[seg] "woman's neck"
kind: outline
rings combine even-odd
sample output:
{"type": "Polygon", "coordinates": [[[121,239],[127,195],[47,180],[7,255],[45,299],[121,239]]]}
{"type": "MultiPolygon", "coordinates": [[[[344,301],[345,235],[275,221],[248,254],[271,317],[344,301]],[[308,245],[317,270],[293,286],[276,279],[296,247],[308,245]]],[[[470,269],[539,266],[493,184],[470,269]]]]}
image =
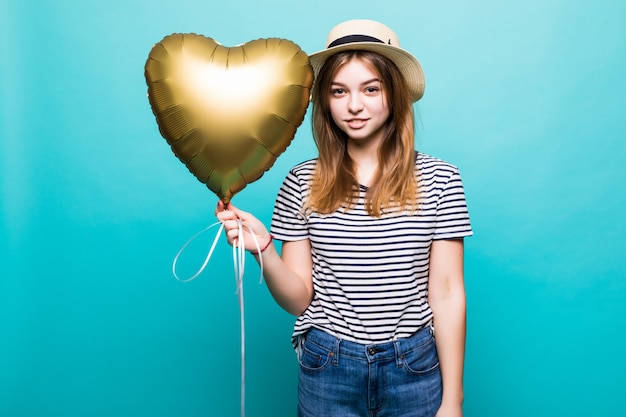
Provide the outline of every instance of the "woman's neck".
{"type": "Polygon", "coordinates": [[[353,162],[356,177],[360,185],[369,186],[378,168],[378,155],[377,148],[370,146],[360,146],[355,145],[351,146],[348,146],[348,153],[353,162]]]}

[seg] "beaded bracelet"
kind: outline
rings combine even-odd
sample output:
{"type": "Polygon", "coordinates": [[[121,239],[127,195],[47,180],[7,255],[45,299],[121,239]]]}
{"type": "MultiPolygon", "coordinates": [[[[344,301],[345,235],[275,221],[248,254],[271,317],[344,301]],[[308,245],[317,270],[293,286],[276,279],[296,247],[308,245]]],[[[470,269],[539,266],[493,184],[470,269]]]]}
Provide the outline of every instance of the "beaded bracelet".
{"type": "Polygon", "coordinates": [[[271,233],[269,236],[269,240],[266,245],[257,252],[258,251],[250,251],[251,254],[256,255],[257,255],[264,252],[269,246],[272,242],[273,240],[273,236],[271,233]]]}

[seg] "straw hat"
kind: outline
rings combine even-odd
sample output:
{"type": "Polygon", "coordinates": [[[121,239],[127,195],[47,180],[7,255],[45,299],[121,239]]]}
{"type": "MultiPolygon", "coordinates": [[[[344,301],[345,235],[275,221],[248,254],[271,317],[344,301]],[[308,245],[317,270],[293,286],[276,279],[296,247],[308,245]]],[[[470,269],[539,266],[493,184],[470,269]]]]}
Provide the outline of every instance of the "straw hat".
{"type": "Polygon", "coordinates": [[[383,24],[372,20],[350,20],[339,24],[332,29],[328,36],[325,49],[310,55],[310,61],[316,77],[327,59],[336,53],[349,50],[361,50],[379,53],[392,61],[402,73],[409,88],[414,103],[423,96],[425,85],[424,74],[420,64],[413,55],[401,48],[398,37],[390,28],[383,24]]]}

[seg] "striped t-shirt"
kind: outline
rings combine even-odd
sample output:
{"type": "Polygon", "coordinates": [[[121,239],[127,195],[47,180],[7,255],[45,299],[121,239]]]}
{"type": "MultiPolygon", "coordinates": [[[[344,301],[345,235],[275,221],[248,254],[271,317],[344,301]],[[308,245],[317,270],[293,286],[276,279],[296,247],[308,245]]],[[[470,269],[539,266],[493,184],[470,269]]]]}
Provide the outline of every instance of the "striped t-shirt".
{"type": "Polygon", "coordinates": [[[313,326],[342,339],[367,344],[385,342],[409,336],[432,322],[432,312],[427,301],[430,245],[433,240],[462,238],[472,234],[463,187],[458,169],[453,165],[421,153],[416,153],[416,174],[419,180],[420,205],[417,214],[396,211],[377,217],[369,216],[364,205],[366,188],[361,185],[357,205],[347,211],[341,209],[331,214],[323,215],[305,208],[317,159],[306,161],[294,167],[287,176],[278,194],[272,218],[271,231],[275,238],[284,241],[310,240],[312,249],[314,296],[310,305],[297,319],[294,327],[293,341],[313,326]]]}

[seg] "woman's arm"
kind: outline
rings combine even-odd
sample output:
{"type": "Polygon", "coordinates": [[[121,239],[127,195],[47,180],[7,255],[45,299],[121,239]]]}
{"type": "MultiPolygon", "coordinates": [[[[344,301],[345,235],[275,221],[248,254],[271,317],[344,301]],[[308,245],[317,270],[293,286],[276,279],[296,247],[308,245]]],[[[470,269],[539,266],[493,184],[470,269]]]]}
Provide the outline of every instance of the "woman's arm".
{"type": "Polygon", "coordinates": [[[443,384],[443,394],[442,405],[436,417],[452,416],[457,417],[462,416],[463,390],[463,374],[465,350],[466,320],[466,303],[464,283],[464,248],[462,239],[453,240],[437,240],[431,244],[429,287],[429,303],[433,313],[435,339],[440,362],[443,384]]]}
{"type": "MultiPolygon", "coordinates": [[[[296,316],[304,312],[309,305],[313,297],[312,268],[312,259],[310,241],[306,239],[292,242],[284,242],[282,248],[282,258],[278,253],[272,241],[261,254],[254,255],[258,262],[261,255],[263,258],[263,273],[268,287],[275,301],[286,311],[296,316]]],[[[257,250],[252,234],[262,249],[270,240],[270,235],[265,226],[251,214],[238,209],[231,204],[225,210],[223,204],[219,201],[216,215],[224,226],[228,241],[231,245],[235,243],[239,233],[238,218],[246,225],[243,229],[246,250],[253,251],[257,250]]]]}

